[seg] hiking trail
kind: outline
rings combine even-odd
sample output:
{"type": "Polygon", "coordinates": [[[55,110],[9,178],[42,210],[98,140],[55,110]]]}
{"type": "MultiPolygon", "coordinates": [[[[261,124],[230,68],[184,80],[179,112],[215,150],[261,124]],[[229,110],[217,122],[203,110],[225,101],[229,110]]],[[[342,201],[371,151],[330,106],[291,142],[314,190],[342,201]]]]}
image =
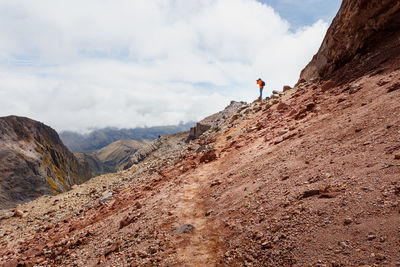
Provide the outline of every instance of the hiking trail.
{"type": "Polygon", "coordinates": [[[176,213],[178,217],[178,221],[181,225],[186,224],[190,224],[194,226],[193,230],[186,233],[182,234],[183,239],[177,251],[177,262],[181,263],[185,266],[214,266],[215,264],[216,255],[215,254],[218,248],[218,243],[217,236],[213,230],[211,219],[205,216],[207,209],[202,193],[204,189],[208,186],[209,178],[206,174],[208,170],[200,170],[200,172],[191,174],[187,179],[181,190],[178,194],[178,202],[176,206],[176,213]]]}

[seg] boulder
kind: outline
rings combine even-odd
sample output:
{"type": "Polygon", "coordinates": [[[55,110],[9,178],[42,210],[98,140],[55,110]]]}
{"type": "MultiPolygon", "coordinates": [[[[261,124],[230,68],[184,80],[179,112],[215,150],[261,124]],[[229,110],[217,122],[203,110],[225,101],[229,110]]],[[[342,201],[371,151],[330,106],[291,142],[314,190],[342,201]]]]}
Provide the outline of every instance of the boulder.
{"type": "Polygon", "coordinates": [[[200,123],[196,123],[196,126],[192,127],[190,130],[189,138],[190,137],[194,139],[197,139],[199,137],[205,132],[211,128],[211,126],[209,125],[204,124],[200,123]]]}
{"type": "Polygon", "coordinates": [[[292,89],[290,86],[286,85],[284,86],[283,87],[283,92],[284,92],[288,91],[292,89]]]}
{"type": "Polygon", "coordinates": [[[272,94],[271,97],[271,99],[277,99],[281,97],[277,94],[272,94]]]}
{"type": "Polygon", "coordinates": [[[281,111],[285,110],[289,108],[289,105],[284,102],[281,101],[277,106],[277,110],[280,111],[281,111]]]}
{"type": "Polygon", "coordinates": [[[335,82],[331,81],[328,81],[326,82],[322,85],[321,90],[323,92],[325,92],[331,89],[331,88],[335,87],[335,82]]]}
{"type": "Polygon", "coordinates": [[[217,159],[217,156],[214,150],[211,149],[207,151],[201,156],[200,161],[202,163],[207,163],[213,161],[217,159]]]}

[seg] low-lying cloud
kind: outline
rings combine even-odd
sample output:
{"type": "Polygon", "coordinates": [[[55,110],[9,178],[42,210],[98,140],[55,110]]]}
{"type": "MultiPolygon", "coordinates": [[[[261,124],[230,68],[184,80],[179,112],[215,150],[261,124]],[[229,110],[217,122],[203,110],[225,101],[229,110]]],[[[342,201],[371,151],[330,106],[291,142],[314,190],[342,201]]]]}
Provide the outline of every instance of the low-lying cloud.
{"type": "Polygon", "coordinates": [[[328,25],[321,21],[293,32],[288,24],[270,7],[253,0],[180,0],[60,1],[45,0],[31,1],[14,0],[0,3],[0,112],[1,116],[13,114],[40,120],[58,130],[84,130],[95,127],[128,127],[174,124],[184,121],[198,120],[223,108],[232,100],[250,101],[259,96],[255,80],[261,76],[267,83],[266,94],[287,84],[294,85],[301,71],[318,49],[328,25]]]}

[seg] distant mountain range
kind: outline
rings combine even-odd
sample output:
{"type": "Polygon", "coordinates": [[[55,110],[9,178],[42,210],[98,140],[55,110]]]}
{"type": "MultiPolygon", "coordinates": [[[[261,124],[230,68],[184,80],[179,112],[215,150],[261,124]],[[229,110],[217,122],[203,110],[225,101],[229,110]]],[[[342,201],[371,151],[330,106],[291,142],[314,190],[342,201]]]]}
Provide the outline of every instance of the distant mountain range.
{"type": "Polygon", "coordinates": [[[60,137],[65,145],[73,152],[92,152],[100,149],[118,140],[126,140],[128,139],[140,141],[147,140],[153,140],[162,135],[168,134],[172,134],[189,130],[195,123],[193,122],[189,122],[187,123],[182,123],[178,125],[168,126],[162,126],[139,128],[130,129],[106,128],[98,129],[88,134],[82,134],[70,131],[65,131],[60,133],[60,137]]]}

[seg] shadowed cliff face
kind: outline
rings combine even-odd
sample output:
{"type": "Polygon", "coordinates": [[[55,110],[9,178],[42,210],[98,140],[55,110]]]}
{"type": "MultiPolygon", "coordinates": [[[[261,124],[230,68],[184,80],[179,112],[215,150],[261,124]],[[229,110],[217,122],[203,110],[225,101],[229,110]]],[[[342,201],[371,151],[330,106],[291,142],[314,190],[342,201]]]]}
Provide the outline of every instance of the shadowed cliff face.
{"type": "MultiPolygon", "coordinates": [[[[381,42],[391,40],[391,46],[385,46],[381,47],[381,51],[399,47],[399,43],[398,39],[400,26],[400,2],[396,0],[344,0],[340,9],[333,21],[328,31],[318,52],[311,61],[301,73],[300,78],[308,81],[313,78],[321,78],[328,79],[334,71],[342,67],[347,63],[353,60],[361,59],[362,56],[377,48],[381,42]]],[[[373,65],[377,65],[375,61],[373,65]]]]}
{"type": "Polygon", "coordinates": [[[87,168],[79,163],[75,157],[62,143],[56,131],[42,123],[27,118],[12,116],[0,118],[0,208],[12,207],[19,203],[23,203],[45,194],[54,194],[67,191],[72,185],[81,183],[89,179],[87,168]]]}

